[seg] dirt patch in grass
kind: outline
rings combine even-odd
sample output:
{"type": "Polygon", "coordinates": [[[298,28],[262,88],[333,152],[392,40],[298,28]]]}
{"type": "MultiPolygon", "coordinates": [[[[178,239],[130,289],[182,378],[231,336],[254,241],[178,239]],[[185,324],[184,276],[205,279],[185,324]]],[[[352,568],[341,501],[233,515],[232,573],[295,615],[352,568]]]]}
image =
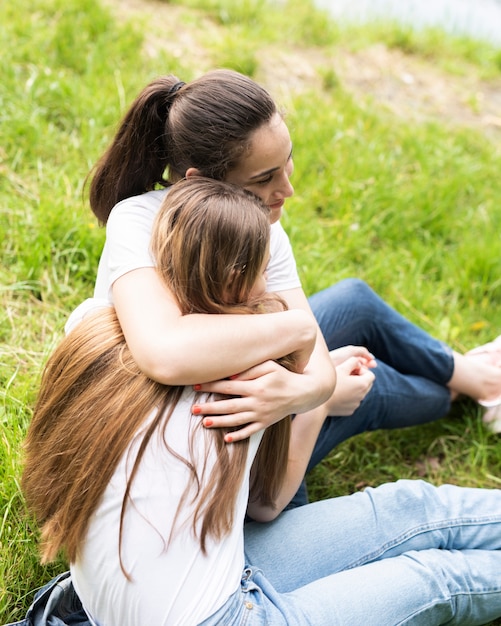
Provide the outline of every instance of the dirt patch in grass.
{"type": "MultiPolygon", "coordinates": [[[[316,49],[294,49],[266,47],[257,53],[260,64],[255,78],[272,92],[279,101],[299,91],[313,88],[322,90],[325,71],[331,71],[344,88],[355,96],[384,105],[396,115],[419,122],[432,119],[443,123],[477,128],[496,142],[501,136],[501,78],[487,81],[479,79],[475,74],[452,76],[422,58],[379,44],[357,52],[336,49],[335,56],[316,49]]],[[[179,58],[185,55],[196,59],[201,73],[214,67],[214,62],[200,42],[200,28],[216,33],[221,27],[193,11],[193,21],[187,20],[188,9],[157,0],[104,0],[119,18],[139,20],[149,33],[144,45],[144,53],[154,57],[162,49],[179,58]]]]}

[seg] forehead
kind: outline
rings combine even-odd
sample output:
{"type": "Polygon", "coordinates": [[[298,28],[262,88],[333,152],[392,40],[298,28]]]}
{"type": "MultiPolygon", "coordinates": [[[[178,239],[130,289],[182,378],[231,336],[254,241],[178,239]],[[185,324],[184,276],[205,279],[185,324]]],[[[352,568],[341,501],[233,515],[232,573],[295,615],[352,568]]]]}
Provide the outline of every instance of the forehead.
{"type": "Polygon", "coordinates": [[[268,170],[283,167],[289,157],[292,145],[290,135],[287,126],[281,116],[277,113],[272,117],[270,121],[260,127],[250,136],[249,149],[243,154],[239,164],[236,169],[240,175],[245,175],[246,178],[250,178],[268,170]]]}

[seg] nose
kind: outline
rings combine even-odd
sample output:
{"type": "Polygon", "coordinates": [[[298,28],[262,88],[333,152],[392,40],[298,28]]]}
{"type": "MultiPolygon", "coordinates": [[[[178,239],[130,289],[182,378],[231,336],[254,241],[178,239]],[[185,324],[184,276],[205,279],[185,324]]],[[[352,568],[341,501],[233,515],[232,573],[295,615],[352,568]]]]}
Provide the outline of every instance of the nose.
{"type": "Polygon", "coordinates": [[[279,191],[284,198],[290,198],[294,193],[294,189],[290,181],[288,173],[284,172],[282,179],[279,186],[279,191]]]}
{"type": "Polygon", "coordinates": [[[294,189],[288,177],[287,177],[285,186],[284,197],[287,198],[291,197],[294,193],[294,189]]]}

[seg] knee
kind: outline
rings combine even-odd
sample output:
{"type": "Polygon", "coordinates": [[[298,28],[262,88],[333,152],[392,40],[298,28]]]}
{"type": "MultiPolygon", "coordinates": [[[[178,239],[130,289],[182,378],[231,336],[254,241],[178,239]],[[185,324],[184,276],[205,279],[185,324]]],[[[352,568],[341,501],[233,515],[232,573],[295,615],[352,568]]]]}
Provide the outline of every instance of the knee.
{"type": "Polygon", "coordinates": [[[347,278],[316,294],[309,299],[310,305],[330,350],[350,344],[361,345],[368,345],[368,339],[372,334],[376,333],[382,318],[386,313],[385,304],[379,297],[363,280],[356,278],[347,278]]]}
{"type": "Polygon", "coordinates": [[[371,315],[378,297],[372,289],[362,280],[358,278],[347,278],[334,285],[330,288],[332,291],[331,296],[332,300],[343,304],[347,309],[353,313],[357,312],[360,315],[366,314],[371,315]]]}
{"type": "Polygon", "coordinates": [[[372,289],[362,280],[358,278],[348,278],[342,280],[319,292],[310,297],[310,303],[317,320],[323,320],[326,315],[330,315],[332,310],[336,310],[338,316],[345,314],[350,316],[355,315],[365,317],[371,317],[374,305],[378,297],[372,289]]]}
{"type": "Polygon", "coordinates": [[[374,294],[373,290],[368,286],[366,282],[358,278],[347,278],[334,285],[333,287],[338,289],[343,292],[344,297],[347,301],[349,299],[355,302],[365,301],[374,294]]]}

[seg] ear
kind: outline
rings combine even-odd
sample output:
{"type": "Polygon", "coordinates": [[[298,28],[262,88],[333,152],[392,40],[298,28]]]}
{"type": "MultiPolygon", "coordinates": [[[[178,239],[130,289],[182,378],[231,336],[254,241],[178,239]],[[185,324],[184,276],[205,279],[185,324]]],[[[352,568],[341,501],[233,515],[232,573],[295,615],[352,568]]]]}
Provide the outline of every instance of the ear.
{"type": "Polygon", "coordinates": [[[201,175],[200,171],[196,168],[195,168],[192,167],[188,168],[185,174],[185,178],[187,179],[193,177],[201,176],[201,175]]]}

